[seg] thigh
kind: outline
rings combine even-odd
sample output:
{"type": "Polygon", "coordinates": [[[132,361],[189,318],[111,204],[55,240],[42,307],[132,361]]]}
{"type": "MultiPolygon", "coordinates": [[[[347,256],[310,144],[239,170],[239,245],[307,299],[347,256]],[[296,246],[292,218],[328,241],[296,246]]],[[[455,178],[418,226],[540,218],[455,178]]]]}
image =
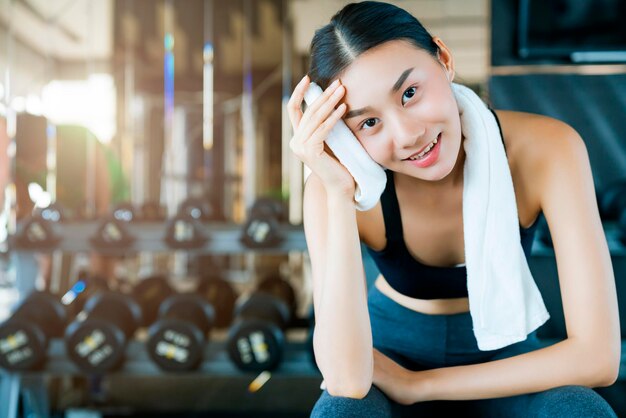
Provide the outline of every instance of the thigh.
{"type": "Polygon", "coordinates": [[[366,418],[370,417],[381,418],[390,418],[396,415],[392,415],[391,408],[392,401],[381,391],[376,386],[372,386],[366,397],[362,399],[357,399],[330,395],[325,389],[315,405],[310,416],[312,418],[348,418],[352,417],[357,418],[366,418]]]}
{"type": "Polygon", "coordinates": [[[476,416],[486,417],[529,418],[586,418],[590,417],[599,418],[618,418],[608,403],[597,393],[591,388],[575,385],[554,388],[540,392],[509,397],[479,400],[472,401],[471,409],[476,416]]]}

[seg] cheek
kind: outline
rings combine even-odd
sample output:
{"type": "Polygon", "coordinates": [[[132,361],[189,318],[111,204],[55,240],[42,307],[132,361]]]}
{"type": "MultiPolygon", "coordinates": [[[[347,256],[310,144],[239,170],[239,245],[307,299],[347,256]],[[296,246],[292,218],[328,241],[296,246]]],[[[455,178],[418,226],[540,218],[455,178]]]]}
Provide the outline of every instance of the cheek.
{"type": "Polygon", "coordinates": [[[365,138],[357,136],[353,131],[353,133],[358,141],[368,154],[369,155],[374,159],[377,153],[376,148],[377,150],[377,143],[370,138],[365,138]]]}
{"type": "Polygon", "coordinates": [[[384,165],[390,158],[390,152],[392,152],[386,144],[380,137],[377,141],[360,141],[366,151],[373,160],[379,164],[384,165]]]}

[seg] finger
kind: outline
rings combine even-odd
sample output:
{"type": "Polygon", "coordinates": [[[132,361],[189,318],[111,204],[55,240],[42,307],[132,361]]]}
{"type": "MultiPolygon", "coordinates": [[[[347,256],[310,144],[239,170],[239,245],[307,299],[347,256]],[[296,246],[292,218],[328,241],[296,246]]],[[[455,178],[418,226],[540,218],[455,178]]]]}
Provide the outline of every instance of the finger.
{"type": "Polygon", "coordinates": [[[302,123],[307,125],[302,131],[303,137],[307,138],[313,135],[313,134],[328,118],[336,110],[335,108],[345,93],[345,88],[339,85],[339,88],[335,89],[332,95],[328,98],[315,110],[311,109],[311,113],[307,108],[307,110],[302,118],[302,123]]]}
{"type": "Polygon", "coordinates": [[[346,110],[346,105],[342,103],[334,110],[322,124],[318,126],[318,127],[311,136],[309,140],[313,143],[321,142],[325,141],[328,137],[328,135],[332,129],[341,118],[346,110]]]}
{"type": "MultiPolygon", "coordinates": [[[[340,87],[344,90],[339,80],[335,80],[315,101],[308,106],[302,118],[302,122],[307,122],[311,119],[315,117],[320,109],[325,106],[329,99],[332,98],[336,90],[340,87]]],[[[324,115],[323,120],[328,115],[324,115]]]]}
{"type": "Polygon", "coordinates": [[[305,113],[309,112],[311,109],[311,113],[315,113],[332,95],[335,91],[337,89],[342,86],[340,80],[336,78],[327,88],[311,105],[307,107],[307,111],[305,113]]]}
{"type": "Polygon", "coordinates": [[[302,118],[301,104],[304,99],[304,95],[310,83],[308,75],[305,75],[296,86],[288,102],[287,106],[288,112],[292,126],[295,132],[298,127],[302,118]]]}

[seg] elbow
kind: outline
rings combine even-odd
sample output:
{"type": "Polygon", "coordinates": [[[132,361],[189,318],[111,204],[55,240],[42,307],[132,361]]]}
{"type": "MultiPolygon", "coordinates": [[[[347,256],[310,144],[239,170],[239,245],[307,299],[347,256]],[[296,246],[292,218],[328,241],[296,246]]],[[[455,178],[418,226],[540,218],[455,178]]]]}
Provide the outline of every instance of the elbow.
{"type": "Polygon", "coordinates": [[[345,382],[342,384],[338,382],[330,383],[329,381],[327,384],[327,391],[331,396],[338,397],[343,397],[357,399],[362,399],[366,397],[370,390],[372,385],[372,381],[364,381],[362,382],[345,382]]]}
{"type": "Polygon", "coordinates": [[[619,363],[612,362],[610,365],[604,368],[604,372],[596,387],[608,387],[613,385],[618,380],[619,376],[619,363]]]}
{"type": "Polygon", "coordinates": [[[613,373],[609,374],[605,374],[600,377],[592,381],[592,383],[587,385],[588,387],[592,388],[607,387],[611,386],[616,383],[616,382],[618,378],[618,373],[613,373]]]}
{"type": "Polygon", "coordinates": [[[612,385],[618,380],[620,372],[621,356],[622,346],[621,341],[621,337],[613,344],[611,344],[611,348],[608,352],[605,357],[604,370],[604,378],[602,382],[601,387],[607,387],[612,385]]]}
{"type": "Polygon", "coordinates": [[[335,373],[331,373],[323,374],[327,392],[332,396],[344,397],[358,399],[362,399],[366,397],[370,390],[373,383],[373,363],[371,367],[364,367],[359,369],[358,371],[339,373],[335,370],[335,373]]]}
{"type": "Polygon", "coordinates": [[[336,367],[331,367],[332,371],[326,373],[322,370],[327,392],[332,396],[359,399],[365,398],[370,391],[373,381],[373,357],[372,362],[367,366],[360,366],[356,369],[339,371],[336,367]]]}
{"type": "Polygon", "coordinates": [[[317,364],[323,377],[327,392],[332,396],[359,399],[365,398],[370,391],[373,381],[373,374],[374,368],[373,351],[371,348],[362,352],[360,357],[355,354],[348,356],[339,356],[335,353],[331,356],[326,352],[318,348],[316,338],[317,334],[314,334],[314,350],[316,357],[317,364]]]}
{"type": "Polygon", "coordinates": [[[619,357],[615,359],[611,356],[606,358],[600,363],[597,362],[589,364],[595,364],[591,374],[593,377],[589,386],[590,387],[607,387],[613,385],[617,381],[619,377],[620,361],[619,357]]]}

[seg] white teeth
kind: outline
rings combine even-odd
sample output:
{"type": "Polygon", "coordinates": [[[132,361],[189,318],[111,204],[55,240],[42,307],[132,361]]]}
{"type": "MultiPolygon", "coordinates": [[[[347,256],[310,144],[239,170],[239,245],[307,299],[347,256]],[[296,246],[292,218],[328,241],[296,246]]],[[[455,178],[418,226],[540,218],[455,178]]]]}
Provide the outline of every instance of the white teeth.
{"type": "Polygon", "coordinates": [[[436,138],[424,151],[416,156],[417,157],[413,157],[407,158],[412,161],[422,157],[433,148],[436,143],[437,145],[438,139],[436,138]]]}

